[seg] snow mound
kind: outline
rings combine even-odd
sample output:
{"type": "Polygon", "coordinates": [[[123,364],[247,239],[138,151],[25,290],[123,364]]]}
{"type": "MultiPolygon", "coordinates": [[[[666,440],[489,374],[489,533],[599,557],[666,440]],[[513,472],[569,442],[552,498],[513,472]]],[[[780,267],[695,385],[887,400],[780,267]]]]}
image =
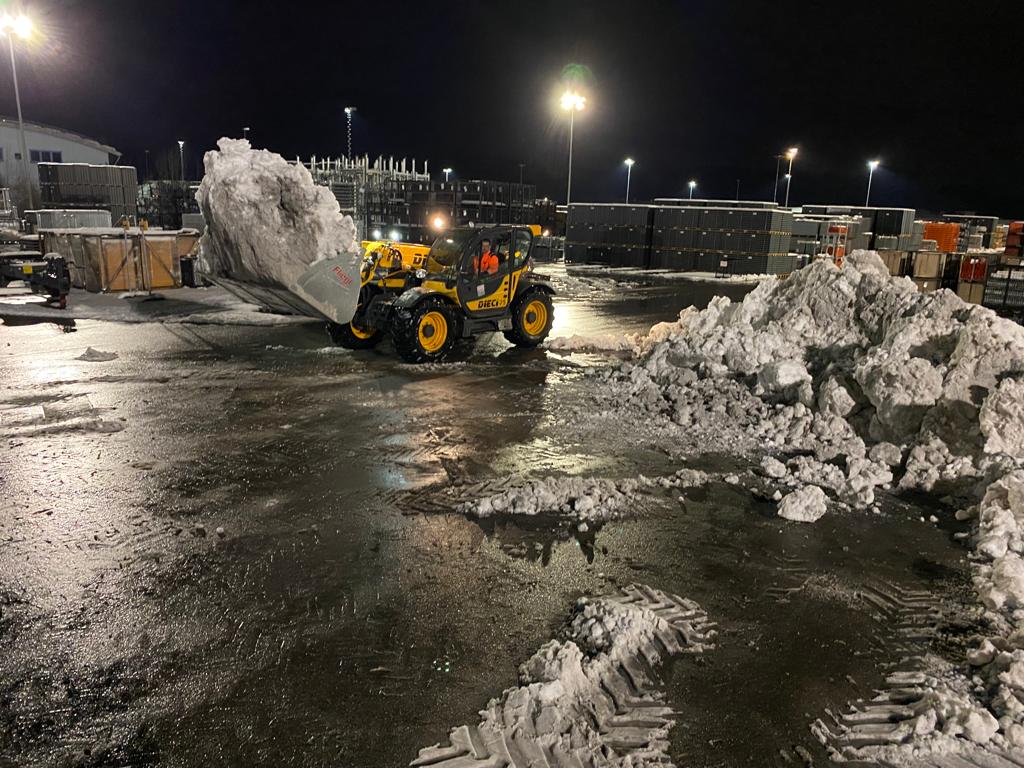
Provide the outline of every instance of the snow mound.
{"type": "Polygon", "coordinates": [[[582,521],[603,521],[620,516],[629,505],[636,501],[640,485],[638,480],[616,481],[602,478],[570,477],[549,477],[532,481],[510,489],[459,505],[458,512],[479,517],[487,517],[497,514],[533,516],[546,513],[560,514],[574,517],[582,521]]]}
{"type": "Polygon", "coordinates": [[[633,422],[643,422],[636,412],[707,436],[720,432],[738,446],[738,433],[760,453],[792,456],[762,460],[761,475],[791,490],[779,506],[780,516],[802,520],[817,520],[826,508],[826,493],[855,508],[871,506],[878,488],[927,491],[980,502],[957,513],[961,519],[977,518],[973,560],[974,584],[990,630],[968,657],[971,663],[932,685],[895,745],[858,748],[858,756],[891,759],[963,748],[1024,748],[1024,376],[1024,328],[982,307],[965,303],[948,290],[920,294],[909,279],[891,277],[876,254],[858,250],[842,268],[821,260],[783,280],[764,280],[738,304],[718,296],[704,310],[684,309],[670,329],[658,328],[657,337],[641,341],[639,357],[606,374],[606,397],[633,422]]]}
{"type": "Polygon", "coordinates": [[[328,188],[316,185],[307,169],[267,150],[252,150],[247,140],[221,138],[217,149],[207,152],[204,158],[205,174],[196,195],[207,225],[199,244],[201,270],[212,277],[294,291],[313,263],[345,256],[344,265],[337,277],[341,286],[350,287],[357,272],[352,270],[361,254],[352,217],[342,215],[337,200],[328,188]]]}
{"type": "Polygon", "coordinates": [[[608,334],[606,335],[576,335],[565,337],[550,338],[545,343],[545,347],[552,351],[569,353],[576,352],[623,352],[638,353],[642,334],[626,334],[622,335],[608,334]]]}
{"type": "Polygon", "coordinates": [[[506,690],[481,711],[478,725],[456,727],[450,734],[450,745],[424,748],[410,765],[449,768],[471,764],[524,765],[535,755],[545,765],[582,765],[610,768],[650,765],[669,766],[667,734],[673,724],[672,713],[642,664],[657,665],[665,654],[699,653],[712,646],[715,634],[697,603],[639,585],[631,585],[619,596],[579,600],[562,639],[549,641],[519,668],[520,685],[506,690]]]}
{"type": "Polygon", "coordinates": [[[105,362],[118,359],[118,354],[114,352],[108,352],[95,349],[89,346],[86,351],[75,359],[90,362],[105,362]]]}

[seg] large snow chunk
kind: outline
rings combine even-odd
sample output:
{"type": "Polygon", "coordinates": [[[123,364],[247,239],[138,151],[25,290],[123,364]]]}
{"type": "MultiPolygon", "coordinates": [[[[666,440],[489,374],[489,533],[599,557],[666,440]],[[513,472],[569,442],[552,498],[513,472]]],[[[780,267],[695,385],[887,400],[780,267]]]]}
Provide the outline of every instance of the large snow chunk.
{"type": "Polygon", "coordinates": [[[986,439],[984,450],[988,453],[1007,453],[1013,455],[1024,455],[1024,381],[1013,379],[1004,379],[995,390],[988,395],[981,409],[979,418],[981,431],[986,439]]]}
{"type": "Polygon", "coordinates": [[[995,561],[989,572],[983,570],[978,584],[981,601],[990,609],[1009,609],[1024,608],[1024,559],[1014,553],[1009,553],[995,561]]]}
{"type": "Polygon", "coordinates": [[[315,185],[307,169],[267,150],[252,150],[247,140],[220,139],[217,150],[208,151],[204,158],[205,174],[196,195],[207,226],[199,244],[202,272],[229,289],[236,285],[286,293],[282,304],[300,307],[305,314],[322,315],[341,324],[350,321],[358,299],[360,250],[352,218],[341,214],[337,200],[328,188],[315,185]],[[287,294],[298,296],[301,302],[288,302],[287,294]]]}
{"type": "Polygon", "coordinates": [[[778,509],[778,515],[785,519],[800,522],[814,522],[821,518],[827,512],[827,499],[823,491],[818,486],[808,485],[787,495],[780,503],[778,509]]]}

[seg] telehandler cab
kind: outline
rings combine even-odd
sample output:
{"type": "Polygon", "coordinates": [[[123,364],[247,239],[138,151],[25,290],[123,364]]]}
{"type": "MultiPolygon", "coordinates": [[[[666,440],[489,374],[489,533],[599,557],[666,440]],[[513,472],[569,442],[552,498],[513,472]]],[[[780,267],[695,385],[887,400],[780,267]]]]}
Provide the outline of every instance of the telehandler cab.
{"type": "MultiPolygon", "coordinates": [[[[328,328],[333,341],[350,349],[369,349],[377,345],[386,333],[390,333],[399,356],[411,363],[442,361],[452,350],[457,340],[500,330],[511,343],[523,347],[535,347],[547,337],[553,321],[552,290],[546,277],[533,272],[531,253],[533,234],[527,226],[505,226],[456,228],[439,236],[427,252],[421,247],[386,242],[370,243],[360,269],[360,290],[356,312],[348,324],[329,323],[328,328]],[[497,270],[491,274],[478,269],[487,242],[491,253],[497,257],[497,270]]],[[[494,262],[488,255],[484,262],[494,262]]]]}

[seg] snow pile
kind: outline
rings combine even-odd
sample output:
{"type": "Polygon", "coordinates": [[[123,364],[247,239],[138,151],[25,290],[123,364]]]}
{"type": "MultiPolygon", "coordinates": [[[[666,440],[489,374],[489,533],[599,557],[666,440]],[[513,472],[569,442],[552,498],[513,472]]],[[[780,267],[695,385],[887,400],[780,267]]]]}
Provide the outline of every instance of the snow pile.
{"type": "Polygon", "coordinates": [[[699,427],[723,409],[755,443],[773,450],[804,454],[845,472],[843,484],[834,490],[853,506],[871,505],[876,487],[892,482],[891,468],[898,453],[903,487],[945,491],[964,488],[964,478],[983,478],[990,467],[1024,458],[1024,412],[1019,395],[1024,393],[1024,328],[978,306],[966,304],[949,291],[920,294],[909,279],[891,277],[875,253],[854,252],[843,269],[821,260],[783,280],[765,280],[739,303],[717,296],[703,312],[688,307],[669,328],[657,327],[657,337],[639,343],[645,352],[610,376],[615,401],[621,406],[655,412],[686,428],[699,427]],[[874,445],[884,445],[883,456],[873,455],[874,445]]]}
{"type": "Polygon", "coordinates": [[[352,218],[341,214],[337,200],[328,188],[316,185],[308,171],[301,164],[290,164],[281,156],[266,150],[252,150],[248,141],[223,138],[218,141],[219,150],[208,151],[204,158],[205,174],[196,195],[207,226],[199,244],[201,264],[207,274],[274,287],[291,288],[313,263],[347,254],[360,254],[352,218]]]}
{"type": "Polygon", "coordinates": [[[498,514],[535,516],[542,514],[555,514],[574,518],[582,522],[601,522],[620,517],[639,500],[640,495],[645,488],[690,488],[705,485],[715,476],[700,470],[684,468],[671,475],[649,478],[642,475],[635,479],[618,480],[576,476],[552,476],[527,482],[478,499],[461,503],[456,508],[458,512],[482,518],[498,514]]]}
{"type": "MultiPolygon", "coordinates": [[[[635,422],[637,410],[683,428],[684,433],[722,434],[721,442],[783,456],[763,460],[760,473],[778,486],[793,489],[779,505],[779,514],[790,519],[813,520],[825,513],[827,492],[840,502],[861,508],[873,505],[877,489],[895,486],[982,501],[958,513],[961,518],[977,517],[974,582],[991,630],[971,655],[973,668],[935,683],[917,709],[898,745],[884,748],[904,755],[986,745],[1002,748],[1024,748],[1024,390],[1024,328],[947,291],[920,294],[909,279],[891,277],[876,254],[856,251],[841,269],[821,260],[786,279],[764,281],[739,303],[717,296],[704,311],[685,309],[669,331],[659,327],[657,340],[641,341],[642,354],[605,376],[613,405],[635,422]]],[[[863,756],[879,756],[878,747],[864,747],[863,756]]]]}
{"type": "Polygon", "coordinates": [[[485,764],[504,765],[584,765],[605,768],[626,768],[647,765],[669,766],[667,734],[673,724],[670,711],[643,670],[642,660],[657,665],[663,653],[700,652],[711,646],[714,636],[699,605],[633,584],[625,598],[579,599],[563,640],[551,640],[519,668],[520,684],[487,703],[478,725],[455,728],[450,735],[451,747],[432,746],[421,750],[412,766],[485,764]]]}
{"type": "Polygon", "coordinates": [[[549,338],[545,343],[545,347],[551,351],[568,353],[577,352],[629,352],[635,354],[639,353],[642,334],[626,334],[620,335],[608,334],[606,335],[576,335],[564,337],[549,338]]]}
{"type": "Polygon", "coordinates": [[[532,516],[544,513],[551,513],[572,516],[582,521],[603,521],[619,516],[636,499],[641,483],[637,480],[616,481],[607,479],[570,476],[566,477],[552,477],[531,481],[517,487],[473,501],[463,503],[457,508],[459,512],[479,517],[487,517],[497,514],[523,515],[532,516]]]}
{"type": "Polygon", "coordinates": [[[89,346],[86,351],[75,359],[90,362],[105,362],[114,360],[118,358],[118,354],[114,352],[108,352],[95,349],[89,346]]]}

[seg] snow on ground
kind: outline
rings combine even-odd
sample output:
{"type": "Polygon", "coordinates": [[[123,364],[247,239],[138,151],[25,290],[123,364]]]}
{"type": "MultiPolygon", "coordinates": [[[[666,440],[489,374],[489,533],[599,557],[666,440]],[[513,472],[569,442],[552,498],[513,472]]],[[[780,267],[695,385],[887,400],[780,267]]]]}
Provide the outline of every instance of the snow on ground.
{"type": "Polygon", "coordinates": [[[480,711],[479,724],[452,729],[449,746],[436,745],[422,749],[411,765],[451,768],[473,764],[508,765],[594,766],[604,768],[626,768],[647,765],[669,766],[667,733],[673,725],[672,714],[642,664],[657,665],[665,654],[700,653],[711,647],[716,635],[697,603],[633,584],[619,596],[579,599],[561,640],[550,640],[519,668],[520,685],[507,689],[480,711]]]}
{"type": "MultiPolygon", "coordinates": [[[[827,496],[858,509],[872,506],[878,488],[925,491],[981,503],[959,513],[978,520],[974,568],[976,589],[987,612],[991,635],[981,641],[971,673],[982,685],[965,683],[964,671],[936,686],[901,745],[885,748],[908,757],[920,751],[987,746],[1024,749],[1024,406],[1024,328],[981,307],[965,303],[948,290],[920,294],[909,279],[891,277],[876,254],[856,251],[841,269],[821,260],[783,280],[764,280],[738,304],[719,296],[704,310],[684,309],[676,322],[637,342],[636,359],[596,373],[599,406],[579,411],[635,423],[654,422],[734,446],[734,451],[776,454],[760,468],[767,480],[794,489],[780,503],[780,515],[801,520],[817,519],[825,511],[827,496]]],[[[864,747],[858,756],[871,758],[876,747],[864,747]]]]}
{"type": "Polygon", "coordinates": [[[687,488],[703,485],[711,481],[714,476],[703,471],[684,468],[669,476],[650,478],[642,476],[634,479],[616,480],[575,476],[561,476],[532,480],[499,492],[461,503],[457,508],[459,512],[481,518],[500,514],[533,516],[543,514],[561,515],[576,519],[582,524],[605,521],[626,515],[639,500],[644,489],[656,487],[667,488],[687,488]]]}

